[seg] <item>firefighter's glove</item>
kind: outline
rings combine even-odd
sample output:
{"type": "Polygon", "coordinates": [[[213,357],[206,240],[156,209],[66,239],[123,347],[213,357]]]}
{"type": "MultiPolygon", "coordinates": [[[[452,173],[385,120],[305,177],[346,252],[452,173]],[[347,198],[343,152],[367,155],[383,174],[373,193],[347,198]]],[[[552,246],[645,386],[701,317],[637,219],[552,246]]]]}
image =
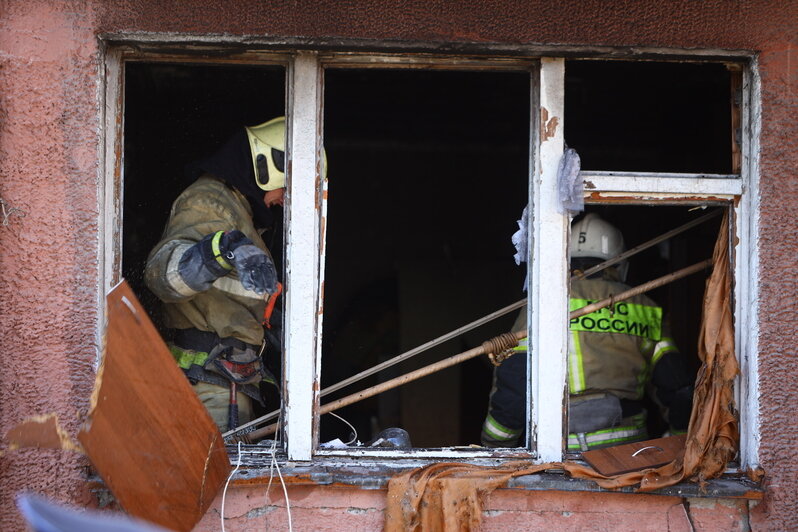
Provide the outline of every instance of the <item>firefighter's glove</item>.
{"type": "Polygon", "coordinates": [[[266,292],[273,293],[276,289],[276,271],[272,260],[265,252],[258,248],[239,230],[226,232],[220,231],[207,235],[184,253],[179,262],[178,270],[182,279],[189,287],[198,292],[206,291],[216,279],[230,273],[235,269],[241,282],[246,289],[262,294],[266,292]]]}
{"type": "Polygon", "coordinates": [[[268,293],[270,294],[275,292],[277,287],[277,276],[275,268],[271,258],[259,248],[250,243],[242,245],[234,249],[232,260],[234,266],[238,273],[240,281],[247,290],[251,290],[259,294],[268,293]]]}

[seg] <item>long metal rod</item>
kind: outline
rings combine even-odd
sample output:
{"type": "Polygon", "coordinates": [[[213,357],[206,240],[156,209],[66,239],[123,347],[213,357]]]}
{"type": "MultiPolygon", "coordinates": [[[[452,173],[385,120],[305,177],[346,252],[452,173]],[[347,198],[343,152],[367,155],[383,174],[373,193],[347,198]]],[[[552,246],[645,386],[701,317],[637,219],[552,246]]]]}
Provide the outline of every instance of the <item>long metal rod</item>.
{"type": "MultiPolygon", "coordinates": [[[[410,372],[321,406],[319,412],[322,415],[371,397],[442,370],[483,354],[487,351],[484,346],[479,346],[466,351],[410,372]]],[[[250,441],[264,437],[276,432],[278,424],[276,423],[246,434],[242,439],[250,441]]],[[[517,339],[525,337],[527,333],[523,330],[514,333],[517,339]]]]}
{"type": "Polygon", "coordinates": [[[618,263],[636,254],[661,242],[669,239],[689,229],[721,214],[724,210],[718,209],[684,224],[674,229],[630,249],[613,258],[607,260],[593,267],[586,270],[580,274],[572,277],[572,279],[584,279],[600,271],[618,263]]]}
{"type": "MultiPolygon", "coordinates": [[[[350,377],[320,391],[320,399],[332,393],[410,358],[486,323],[505,315],[526,305],[528,299],[524,298],[516,302],[439,337],[350,377]]],[[[615,257],[586,270],[579,275],[570,279],[580,279],[590,276],[657,244],[721,214],[723,209],[718,209],[684,224],[655,238],[641,244],[615,257]]],[[[275,418],[280,414],[279,408],[223,434],[225,438],[275,418]]]]}
{"type": "Polygon", "coordinates": [[[635,296],[665,285],[702,270],[712,265],[712,259],[707,259],[703,261],[676,271],[625,291],[615,296],[593,303],[570,312],[569,319],[574,319],[591,313],[614,304],[616,302],[625,300],[635,296]]]}
{"type": "Polygon", "coordinates": [[[484,324],[525,306],[527,302],[525,298],[514,303],[448,333],[397,356],[333,385],[326,388],[320,392],[320,397],[323,397],[338,390],[412,357],[484,324]]]}
{"type": "MultiPolygon", "coordinates": [[[[399,363],[471,330],[520,308],[526,305],[528,299],[524,298],[470,323],[399,355],[324,389],[320,393],[320,398],[338,390],[399,363]]],[[[225,438],[242,431],[250,427],[272,419],[279,415],[280,410],[275,410],[223,434],[225,438]]]]}
{"type": "MultiPolygon", "coordinates": [[[[484,344],[437,362],[431,364],[321,406],[318,413],[322,415],[371,397],[476,357],[487,352],[484,344]]],[[[569,319],[574,319],[591,313],[620,301],[628,299],[685,277],[702,270],[712,265],[712,259],[708,259],[625,291],[617,295],[569,312],[569,319]]],[[[252,441],[275,433],[279,424],[275,423],[249,433],[241,437],[246,441],[252,441]]],[[[521,330],[513,333],[518,340],[527,336],[527,330],[521,330]]]]}

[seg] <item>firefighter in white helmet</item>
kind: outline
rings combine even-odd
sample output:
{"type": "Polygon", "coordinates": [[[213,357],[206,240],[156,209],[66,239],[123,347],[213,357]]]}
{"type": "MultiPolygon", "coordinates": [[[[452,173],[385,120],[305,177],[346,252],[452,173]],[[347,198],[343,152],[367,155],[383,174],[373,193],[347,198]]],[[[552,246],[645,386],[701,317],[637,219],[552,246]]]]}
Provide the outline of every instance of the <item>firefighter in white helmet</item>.
{"type": "Polygon", "coordinates": [[[261,355],[264,340],[263,317],[268,299],[277,289],[278,277],[271,255],[260,233],[274,222],[273,206],[283,206],[285,191],[285,117],[279,117],[253,127],[242,127],[213,155],[190,166],[190,177],[196,179],[174,202],[161,240],[150,253],[145,270],[145,281],[150,289],[163,303],[164,321],[169,330],[167,336],[170,349],[221,431],[250,420],[253,400],[262,401],[258,386],[264,379],[277,385],[276,380],[265,368],[261,355]]]}
{"type": "MultiPolygon", "coordinates": [[[[640,295],[579,318],[571,319],[569,327],[568,372],[569,404],[568,413],[568,451],[582,451],[648,439],[646,411],[643,405],[644,393],[648,390],[665,415],[673,432],[686,431],[692,403],[692,380],[674,343],[664,329],[661,307],[645,295],[640,295]]],[[[516,447],[524,430],[526,415],[526,338],[516,349],[520,352],[505,360],[495,372],[488,413],[482,427],[481,444],[491,447],[516,447]]],[[[618,255],[625,250],[621,231],[591,212],[572,224],[569,250],[572,273],[577,273],[618,255]]],[[[604,270],[587,279],[571,281],[569,311],[629,289],[624,283],[628,264],[624,263],[604,270]]],[[[526,311],[522,311],[513,328],[514,331],[526,329],[526,311]]]]}

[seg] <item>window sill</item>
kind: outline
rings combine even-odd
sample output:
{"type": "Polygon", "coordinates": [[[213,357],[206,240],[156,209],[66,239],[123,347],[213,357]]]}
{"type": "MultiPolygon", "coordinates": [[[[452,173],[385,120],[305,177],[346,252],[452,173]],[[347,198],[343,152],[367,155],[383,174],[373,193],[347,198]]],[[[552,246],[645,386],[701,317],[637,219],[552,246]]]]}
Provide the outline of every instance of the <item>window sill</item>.
{"type": "MultiPolygon", "coordinates": [[[[358,458],[329,458],[317,459],[312,464],[287,462],[278,454],[281,475],[290,485],[332,486],[365,489],[385,489],[390,478],[402,472],[429,464],[430,460],[410,459],[373,460],[358,458]]],[[[711,498],[761,500],[765,494],[761,484],[753,482],[736,469],[729,469],[722,477],[707,481],[703,488],[697,483],[685,482],[655,491],[649,494],[695,498],[711,498]]],[[[542,473],[517,477],[510,480],[504,488],[546,491],[637,493],[633,487],[611,490],[603,489],[590,480],[572,478],[561,471],[552,470],[542,473]]],[[[255,458],[251,455],[242,458],[242,466],[234,477],[234,484],[240,485],[261,483],[272,475],[270,469],[271,455],[261,454],[255,458]]],[[[507,460],[502,459],[462,460],[480,465],[498,465],[507,460]]],[[[238,457],[235,448],[230,448],[231,463],[237,463],[238,457]]],[[[461,461],[452,459],[445,461],[461,461]]]]}

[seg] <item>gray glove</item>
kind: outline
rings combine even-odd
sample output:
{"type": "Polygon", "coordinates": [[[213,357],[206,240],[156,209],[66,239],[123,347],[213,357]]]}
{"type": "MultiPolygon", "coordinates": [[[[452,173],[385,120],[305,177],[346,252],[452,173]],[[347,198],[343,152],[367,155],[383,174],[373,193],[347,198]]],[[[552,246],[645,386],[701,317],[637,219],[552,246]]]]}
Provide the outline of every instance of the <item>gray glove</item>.
{"type": "Polygon", "coordinates": [[[270,257],[259,248],[251,244],[238,245],[232,253],[232,261],[233,265],[237,271],[241,282],[246,289],[254,291],[259,294],[267,293],[271,294],[275,292],[277,287],[277,276],[275,267],[270,257]]]}
{"type": "Polygon", "coordinates": [[[227,232],[220,231],[207,235],[184,253],[180,260],[178,270],[185,283],[194,290],[201,292],[207,290],[216,279],[228,274],[234,269],[238,272],[239,279],[245,288],[259,294],[276,292],[277,274],[270,256],[256,246],[240,231],[234,230],[227,232]]]}

